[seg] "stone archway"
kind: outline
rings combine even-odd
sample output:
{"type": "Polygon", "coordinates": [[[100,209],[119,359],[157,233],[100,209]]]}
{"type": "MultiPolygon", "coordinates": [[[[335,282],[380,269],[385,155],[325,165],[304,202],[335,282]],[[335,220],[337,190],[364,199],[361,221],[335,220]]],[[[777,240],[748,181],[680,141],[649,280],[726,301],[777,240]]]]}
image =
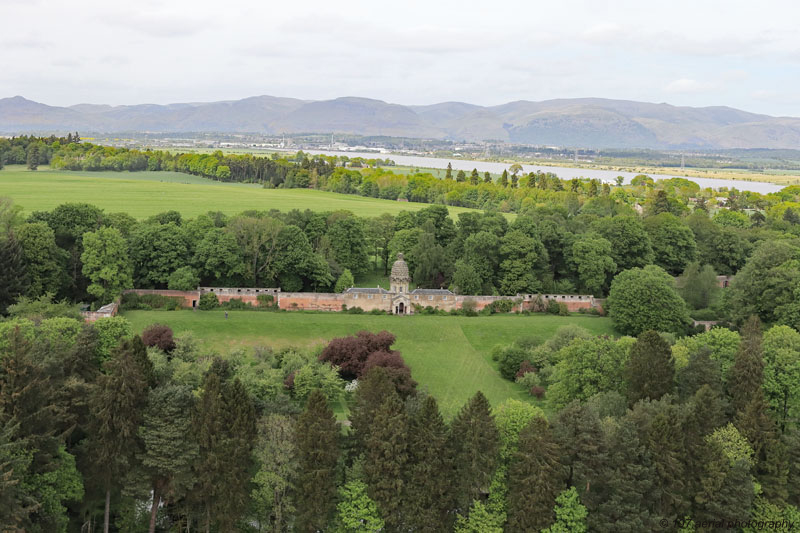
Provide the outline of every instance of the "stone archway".
{"type": "Polygon", "coordinates": [[[398,314],[405,314],[405,306],[404,302],[400,302],[398,306],[398,314]]]}

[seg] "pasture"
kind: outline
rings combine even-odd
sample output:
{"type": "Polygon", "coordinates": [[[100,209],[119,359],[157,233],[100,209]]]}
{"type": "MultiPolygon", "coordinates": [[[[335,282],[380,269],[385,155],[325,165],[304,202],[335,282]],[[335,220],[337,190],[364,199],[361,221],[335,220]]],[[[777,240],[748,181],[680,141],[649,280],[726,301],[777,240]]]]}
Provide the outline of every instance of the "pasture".
{"type": "Polygon", "coordinates": [[[134,331],[138,333],[153,323],[167,324],[178,334],[190,330],[205,348],[219,352],[225,352],[238,347],[269,346],[277,348],[286,346],[311,347],[325,344],[332,338],[350,335],[362,330],[376,332],[387,329],[397,337],[394,348],[400,351],[412,371],[412,377],[438,399],[443,415],[450,418],[478,390],[482,391],[494,406],[508,398],[535,401],[522,387],[501,377],[489,353],[494,346],[509,344],[520,337],[535,337],[540,343],[549,338],[561,325],[574,324],[585,328],[594,334],[614,334],[610,320],[606,318],[576,315],[565,317],[549,315],[499,315],[474,317],[452,316],[417,316],[355,315],[336,313],[229,311],[229,318],[225,320],[224,311],[184,311],[128,311],[123,315],[132,322],[134,331]]]}
{"type": "MultiPolygon", "coordinates": [[[[8,196],[27,213],[42,210],[50,210],[65,202],[83,202],[95,205],[109,212],[125,212],[138,219],[169,210],[177,210],[185,217],[193,217],[211,210],[233,215],[246,210],[265,210],[276,209],[284,212],[294,209],[318,211],[348,210],[359,216],[371,217],[386,213],[396,214],[405,210],[418,210],[430,204],[385,200],[306,189],[266,189],[254,184],[225,183],[176,172],[119,172],[57,171],[43,167],[36,171],[29,171],[19,166],[10,166],[0,172],[0,196],[8,196]]],[[[449,207],[451,217],[471,209],[449,207]]]]}

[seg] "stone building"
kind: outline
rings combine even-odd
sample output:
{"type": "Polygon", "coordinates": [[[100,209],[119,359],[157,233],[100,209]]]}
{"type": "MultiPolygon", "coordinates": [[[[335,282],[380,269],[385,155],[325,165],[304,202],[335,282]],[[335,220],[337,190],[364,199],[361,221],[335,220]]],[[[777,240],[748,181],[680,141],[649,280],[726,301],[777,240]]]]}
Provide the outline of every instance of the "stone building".
{"type": "Polygon", "coordinates": [[[446,289],[408,289],[411,281],[408,266],[401,253],[391,268],[390,289],[353,287],[341,293],[282,292],[279,288],[234,288],[200,287],[196,291],[138,290],[125,291],[140,294],[160,294],[181,300],[183,306],[188,308],[197,307],[201,294],[214,293],[220,302],[239,299],[254,306],[261,304],[259,296],[266,295],[283,310],[341,311],[353,308],[359,308],[367,312],[378,310],[397,315],[414,314],[415,310],[429,307],[445,311],[461,309],[467,301],[474,310],[479,311],[495,302],[502,300],[513,301],[513,311],[542,310],[551,299],[563,304],[571,312],[594,309],[602,312],[603,301],[595,298],[591,295],[521,294],[514,296],[481,296],[457,295],[446,289]]]}
{"type": "Polygon", "coordinates": [[[375,309],[380,309],[393,314],[413,314],[415,306],[425,307],[429,305],[440,309],[449,310],[456,308],[456,295],[447,289],[417,289],[409,291],[410,278],[408,266],[403,257],[401,252],[391,269],[390,280],[390,291],[382,288],[349,288],[344,293],[346,307],[359,307],[367,311],[375,309]]]}

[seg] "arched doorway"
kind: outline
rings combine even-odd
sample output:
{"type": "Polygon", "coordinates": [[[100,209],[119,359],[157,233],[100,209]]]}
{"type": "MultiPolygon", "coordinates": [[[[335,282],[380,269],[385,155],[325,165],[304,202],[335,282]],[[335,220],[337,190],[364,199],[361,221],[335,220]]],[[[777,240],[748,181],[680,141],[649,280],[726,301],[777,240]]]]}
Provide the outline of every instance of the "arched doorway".
{"type": "Polygon", "coordinates": [[[398,306],[398,314],[405,314],[405,307],[403,302],[400,302],[398,306]]]}

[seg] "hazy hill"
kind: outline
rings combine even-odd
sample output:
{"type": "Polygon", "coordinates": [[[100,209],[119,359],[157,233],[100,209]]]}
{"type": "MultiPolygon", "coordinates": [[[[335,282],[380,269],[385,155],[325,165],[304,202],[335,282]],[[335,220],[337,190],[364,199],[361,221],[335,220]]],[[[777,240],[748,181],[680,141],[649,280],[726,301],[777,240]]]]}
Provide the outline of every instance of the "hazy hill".
{"type": "Polygon", "coordinates": [[[261,96],[232,101],[159,105],[148,104],[124,106],[82,104],[69,107],[49,106],[18,97],[0,99],[0,132],[8,133],[81,131],[110,133],[127,131],[182,132],[344,133],[478,141],[483,140],[501,140],[519,143],[602,148],[800,148],[800,118],[776,117],[751,113],[727,107],[697,108],[629,101],[593,98],[548,100],[540,102],[522,101],[487,107],[458,102],[448,102],[423,106],[406,106],[365,98],[347,97],[321,101],[261,96]]]}

